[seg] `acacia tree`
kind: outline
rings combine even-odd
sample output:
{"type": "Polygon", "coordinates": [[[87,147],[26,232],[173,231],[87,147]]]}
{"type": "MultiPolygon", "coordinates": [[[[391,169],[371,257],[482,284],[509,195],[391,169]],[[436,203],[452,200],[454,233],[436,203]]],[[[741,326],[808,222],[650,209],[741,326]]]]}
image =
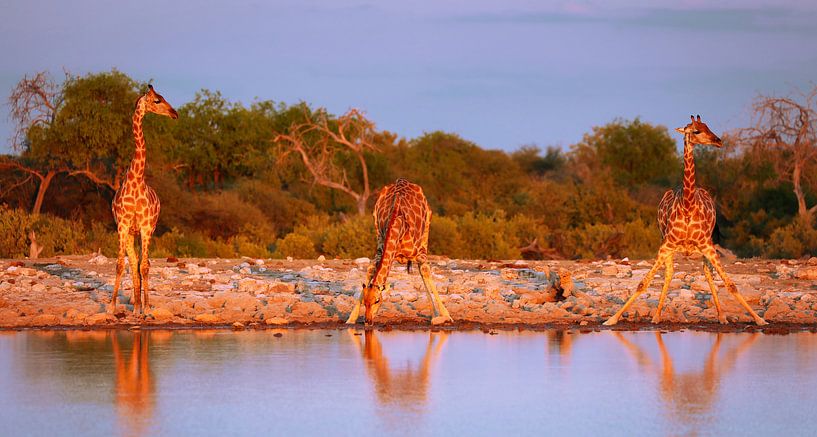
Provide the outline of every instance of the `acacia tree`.
{"type": "Polygon", "coordinates": [[[9,99],[11,117],[15,123],[12,146],[19,156],[6,156],[0,159],[0,170],[9,170],[22,176],[18,180],[25,181],[37,178],[37,191],[31,212],[37,215],[41,210],[45,195],[55,176],[62,173],[72,176],[84,176],[96,184],[113,190],[118,184],[118,178],[126,162],[131,141],[130,121],[133,105],[137,95],[136,83],[125,75],[115,71],[78,77],[67,74],[63,83],[58,85],[44,72],[24,77],[13,89],[9,99]]]}
{"type": "Polygon", "coordinates": [[[378,151],[375,141],[377,134],[374,123],[367,119],[358,109],[352,109],[333,120],[324,108],[312,112],[306,105],[302,105],[304,119],[293,122],[286,133],[275,133],[274,142],[284,149],[280,155],[283,159],[290,153],[297,153],[312,179],[313,183],[345,193],[354,200],[359,215],[365,214],[367,200],[371,195],[369,176],[365,153],[371,151],[378,151]],[[343,161],[350,157],[359,165],[360,179],[355,181],[350,179],[343,161]]]}
{"type": "Polygon", "coordinates": [[[802,102],[790,97],[777,97],[759,96],[753,104],[754,121],[751,127],[739,131],[738,137],[744,147],[748,148],[753,157],[772,163],[781,179],[791,181],[798,206],[798,217],[811,223],[817,210],[817,204],[808,208],[803,183],[813,186],[817,182],[815,172],[815,158],[817,158],[817,86],[809,92],[800,94],[802,102]]]}

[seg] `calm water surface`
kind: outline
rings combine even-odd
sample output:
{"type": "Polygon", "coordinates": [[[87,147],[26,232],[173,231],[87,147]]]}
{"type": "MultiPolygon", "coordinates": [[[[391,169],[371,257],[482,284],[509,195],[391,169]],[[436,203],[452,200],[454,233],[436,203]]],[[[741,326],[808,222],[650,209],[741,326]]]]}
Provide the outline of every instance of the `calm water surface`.
{"type": "Polygon", "coordinates": [[[716,334],[693,332],[661,333],[500,332],[493,336],[478,332],[437,332],[284,330],[255,332],[198,331],[88,332],[0,332],[0,435],[264,435],[346,435],[379,432],[403,435],[813,435],[817,430],[817,333],[799,333],[781,336],[748,333],[716,334]]]}

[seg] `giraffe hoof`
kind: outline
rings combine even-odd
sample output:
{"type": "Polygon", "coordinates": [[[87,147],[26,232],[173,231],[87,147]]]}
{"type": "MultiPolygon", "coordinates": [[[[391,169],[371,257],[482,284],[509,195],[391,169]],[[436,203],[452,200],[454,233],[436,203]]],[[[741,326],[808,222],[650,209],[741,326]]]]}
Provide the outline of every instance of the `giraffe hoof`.
{"type": "Polygon", "coordinates": [[[719,323],[723,325],[725,325],[729,324],[729,323],[725,316],[723,316],[719,318],[719,323]]]}
{"type": "Polygon", "coordinates": [[[611,318],[609,319],[603,323],[603,325],[608,326],[612,326],[617,324],[618,323],[618,319],[616,318],[611,318]]]}
{"type": "Polygon", "coordinates": [[[755,321],[758,326],[762,326],[770,324],[762,318],[759,318],[755,321]]]}
{"type": "Polygon", "coordinates": [[[653,317],[651,321],[652,324],[659,324],[661,321],[659,317],[653,317]]]}

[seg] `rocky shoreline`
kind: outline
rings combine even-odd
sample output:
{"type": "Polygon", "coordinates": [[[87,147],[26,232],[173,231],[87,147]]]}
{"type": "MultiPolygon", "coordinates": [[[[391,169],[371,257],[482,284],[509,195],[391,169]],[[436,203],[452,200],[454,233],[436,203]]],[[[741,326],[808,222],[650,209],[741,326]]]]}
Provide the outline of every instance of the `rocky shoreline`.
{"type": "MultiPolygon", "coordinates": [[[[347,260],[153,259],[150,277],[151,307],[143,318],[133,315],[129,302],[131,285],[126,271],[116,313],[108,312],[116,260],[98,256],[66,256],[39,260],[0,260],[0,329],[47,328],[51,329],[172,328],[223,327],[246,329],[273,327],[340,327],[347,318],[365,275],[368,259],[347,260]]],[[[439,326],[448,329],[547,328],[601,329],[601,323],[620,307],[650,268],[650,261],[611,260],[601,261],[492,261],[431,259],[434,279],[443,301],[456,322],[439,326]]],[[[725,268],[749,303],[770,325],[762,330],[817,328],[817,257],[806,260],[724,260],[725,268]]],[[[755,330],[750,318],[719,282],[721,303],[731,325],[719,326],[700,260],[678,258],[659,329],[755,330]]],[[[395,265],[388,280],[392,285],[376,318],[376,325],[402,329],[426,329],[432,326],[431,306],[417,271],[409,274],[403,266],[395,265]]],[[[617,329],[650,329],[662,281],[657,278],[625,315],[617,329]]]]}

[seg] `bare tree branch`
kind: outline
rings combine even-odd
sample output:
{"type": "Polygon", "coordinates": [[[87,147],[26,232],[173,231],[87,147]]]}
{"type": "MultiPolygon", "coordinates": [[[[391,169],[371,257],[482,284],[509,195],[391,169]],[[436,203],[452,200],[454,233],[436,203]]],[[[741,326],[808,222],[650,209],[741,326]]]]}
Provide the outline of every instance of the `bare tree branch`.
{"type": "Polygon", "coordinates": [[[366,202],[371,195],[369,177],[364,152],[378,150],[374,143],[375,125],[356,109],[352,109],[335,120],[331,120],[325,110],[319,110],[310,115],[304,107],[305,122],[293,122],[286,134],[280,133],[275,136],[274,142],[284,147],[282,158],[293,152],[297,153],[312,178],[313,183],[343,192],[355,200],[359,214],[364,214],[366,202]],[[349,151],[357,158],[362,174],[361,189],[356,189],[348,177],[346,170],[336,162],[338,155],[344,149],[349,151]]]}
{"type": "Polygon", "coordinates": [[[39,124],[51,124],[56,116],[57,110],[62,100],[60,88],[49,76],[46,72],[38,72],[32,77],[26,76],[13,88],[8,99],[10,110],[9,116],[15,125],[11,141],[13,150],[18,151],[22,149],[26,137],[30,129],[39,124]]]}
{"type": "Polygon", "coordinates": [[[789,97],[775,97],[759,96],[753,105],[755,120],[751,127],[741,130],[738,134],[738,138],[742,145],[752,151],[752,155],[757,159],[772,162],[781,180],[791,181],[798,204],[798,216],[811,221],[817,211],[817,204],[808,209],[802,182],[814,182],[813,170],[817,156],[817,86],[808,93],[800,93],[801,102],[789,97]]]}

